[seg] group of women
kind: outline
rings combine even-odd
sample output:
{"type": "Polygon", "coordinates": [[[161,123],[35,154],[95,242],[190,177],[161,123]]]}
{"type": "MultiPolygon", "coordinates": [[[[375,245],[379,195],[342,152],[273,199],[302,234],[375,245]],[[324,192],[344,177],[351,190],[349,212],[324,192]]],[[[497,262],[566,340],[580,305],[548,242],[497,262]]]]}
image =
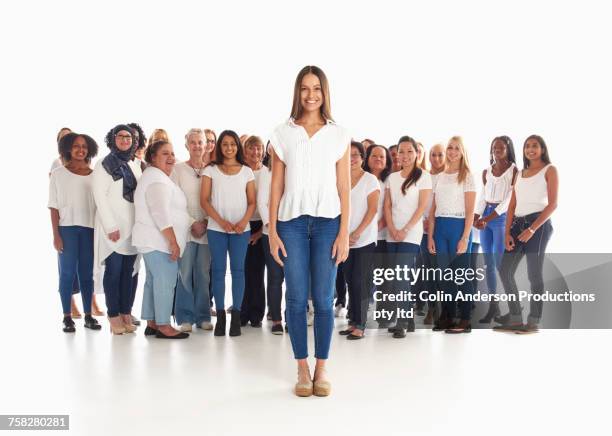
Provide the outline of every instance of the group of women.
{"type": "MultiPolygon", "coordinates": [[[[190,159],[177,165],[172,144],[162,129],[155,130],[146,144],[143,130],[136,124],[120,124],[111,129],[104,139],[110,152],[91,169],[90,162],[99,149],[92,137],[62,129],[58,143],[60,162],[50,175],[49,203],[55,247],[59,254],[59,289],[64,315],[64,332],[75,332],[70,300],[76,288],[82,296],[86,328],[98,330],[101,326],[91,314],[95,272],[101,277],[112,334],[134,333],[138,321],[132,314],[141,256],[146,268],[141,318],[147,323],[144,335],[167,339],[186,339],[194,326],[221,336],[226,335],[225,279],[228,256],[232,279],[229,336],[238,336],[247,323],[260,328],[267,307],[272,333],[282,334],[282,286],[285,282],[285,319],[298,369],[297,396],[328,396],[332,388],[326,370],[335,315],[342,315],[346,300],[341,288],[347,284],[349,325],[339,333],[351,341],[364,338],[372,285],[362,276],[376,253],[393,263],[407,258],[428,265],[460,267],[471,261],[472,235],[477,231],[486,257],[488,290],[495,293],[497,271],[507,292],[516,292],[514,275],[521,257],[526,255],[533,292],[543,292],[542,257],[552,231],[550,217],[556,206],[558,179],[543,138],[532,134],[523,145],[523,171],[517,168],[512,141],[506,135],[494,139],[489,150],[492,165],[482,173],[483,190],[477,203],[474,179],[462,139],[457,136],[428,150],[407,135],[389,149],[370,140],[356,142],[331,117],[329,83],[320,68],[307,65],[296,78],[290,119],[275,128],[266,147],[258,136],[241,137],[229,129],[216,136],[212,130],[192,129],[184,136],[190,159]],[[308,362],[307,332],[309,300],[313,308],[316,364],[312,376],[308,362]],[[339,288],[334,312],[334,289],[339,288]],[[174,313],[178,329],[170,323],[174,313]],[[214,328],[210,316],[217,315],[214,328]]],[[[432,304],[424,321],[448,333],[470,332],[472,303],[444,302],[439,310],[432,304]]],[[[536,332],[542,313],[541,304],[533,303],[525,324],[520,304],[510,304],[510,313],[500,317],[498,305],[492,303],[483,322],[500,321],[499,329],[520,332],[536,332]]],[[[414,329],[414,320],[397,319],[393,325],[384,325],[397,339],[414,329]]],[[[451,282],[438,284],[445,293],[470,290],[469,282],[463,290],[451,282]]]]}

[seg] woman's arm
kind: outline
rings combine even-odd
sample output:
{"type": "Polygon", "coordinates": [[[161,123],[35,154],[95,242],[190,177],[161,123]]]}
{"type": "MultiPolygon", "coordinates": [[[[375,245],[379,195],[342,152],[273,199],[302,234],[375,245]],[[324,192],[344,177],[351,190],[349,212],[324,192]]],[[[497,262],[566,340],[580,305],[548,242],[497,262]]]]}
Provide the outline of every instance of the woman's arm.
{"type": "Polygon", "coordinates": [[[256,207],[256,193],[255,182],[256,181],[252,180],[247,183],[246,187],[247,207],[245,214],[241,220],[233,226],[237,234],[242,234],[254,212],[256,207]]]}
{"type": "Polygon", "coordinates": [[[349,250],[349,225],[350,203],[350,144],[347,144],[346,150],[341,159],[336,162],[336,183],[338,192],[340,199],[341,212],[340,221],[340,227],[338,235],[332,247],[332,258],[336,258],[336,266],[347,259],[349,250]]]}
{"type": "Polygon", "coordinates": [[[510,231],[511,229],[515,211],[516,203],[516,196],[514,188],[513,188],[510,202],[506,213],[505,232],[505,247],[507,251],[511,251],[514,249],[515,243],[510,231]]]}
{"type": "Polygon", "coordinates": [[[474,211],[476,195],[476,191],[464,191],[465,211],[465,218],[464,229],[461,238],[457,244],[456,253],[461,255],[467,251],[467,245],[470,235],[474,220],[474,211]]]}
{"type": "Polygon", "coordinates": [[[200,197],[200,204],[202,208],[210,218],[217,222],[224,230],[229,233],[234,231],[232,224],[223,219],[211,204],[212,178],[207,175],[202,176],[202,181],[200,197]]]}
{"type": "Polygon", "coordinates": [[[59,232],[59,222],[60,218],[58,209],[54,208],[49,208],[50,210],[51,222],[53,234],[53,241],[54,247],[59,253],[63,253],[63,241],[59,232]]]}
{"type": "Polygon", "coordinates": [[[367,195],[367,211],[358,227],[350,234],[349,239],[349,244],[354,245],[360,237],[363,232],[370,224],[376,215],[378,207],[378,203],[380,192],[380,190],[376,190],[367,195]]]}
{"type": "Polygon", "coordinates": [[[388,232],[392,239],[396,240],[396,234],[397,230],[393,222],[392,215],[392,201],[389,188],[386,188],[385,192],[385,196],[383,202],[383,215],[387,224],[388,232]]]}
{"type": "Polygon", "coordinates": [[[270,149],[272,164],[272,173],[269,204],[269,239],[271,255],[279,265],[284,266],[279,254],[279,249],[286,259],[287,255],[284,245],[277,232],[276,226],[278,218],[278,212],[280,201],[284,191],[284,187],[285,171],[286,165],[276,154],[273,147],[270,149]]]}
{"type": "Polygon", "coordinates": [[[435,194],[433,194],[432,206],[431,207],[428,216],[428,222],[429,226],[428,231],[428,251],[432,254],[436,254],[436,249],[434,240],[435,222],[436,202],[435,198],[435,194]]]}

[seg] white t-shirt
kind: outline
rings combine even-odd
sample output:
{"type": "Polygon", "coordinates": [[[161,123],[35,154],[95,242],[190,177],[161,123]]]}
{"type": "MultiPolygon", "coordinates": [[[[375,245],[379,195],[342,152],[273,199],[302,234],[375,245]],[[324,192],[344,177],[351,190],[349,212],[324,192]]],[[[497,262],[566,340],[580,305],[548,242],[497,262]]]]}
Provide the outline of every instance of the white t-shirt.
{"type": "MultiPolygon", "coordinates": [[[[405,180],[400,171],[390,174],[387,179],[386,186],[387,191],[390,196],[392,207],[392,219],[395,228],[400,229],[404,227],[410,220],[418,208],[420,191],[432,189],[432,182],[430,174],[426,171],[422,171],[420,178],[407,189],[405,196],[402,192],[401,187],[405,180]]],[[[420,218],[415,225],[408,231],[406,236],[402,242],[420,245],[422,240],[423,232],[423,222],[420,218]]],[[[393,240],[389,234],[387,238],[387,242],[400,242],[393,240]]]]}
{"type": "Polygon", "coordinates": [[[347,131],[343,128],[330,121],[325,125],[310,138],[305,130],[291,119],[275,128],[269,140],[276,154],[286,165],[284,190],[279,206],[278,221],[288,221],[303,215],[309,215],[315,217],[336,218],[340,213],[340,202],[336,180],[336,164],[343,156],[348,149],[351,138],[347,131]]]}
{"type": "Polygon", "coordinates": [[[63,166],[62,162],[60,158],[56,158],[52,163],[52,164],[49,171],[50,175],[54,170],[63,166]]]}
{"type": "MultiPolygon", "coordinates": [[[[379,179],[380,192],[377,213],[377,229],[378,227],[378,222],[384,215],[383,206],[384,208],[384,198],[386,190],[385,189],[385,182],[379,179]]],[[[387,231],[386,227],[379,231],[378,230],[377,241],[386,240],[387,235],[387,231]]]]}
{"type": "Polygon", "coordinates": [[[458,173],[449,174],[444,172],[438,174],[438,177],[434,191],[434,198],[436,206],[435,217],[465,218],[465,192],[476,192],[476,187],[472,174],[468,173],[466,178],[462,183],[458,183],[458,173]]]}
{"type": "MultiPolygon", "coordinates": [[[[204,177],[212,178],[211,205],[223,219],[234,224],[240,221],[244,216],[248,207],[246,189],[247,183],[254,180],[254,175],[252,170],[247,166],[243,166],[237,174],[233,175],[227,175],[220,171],[217,165],[209,165],[203,172],[204,177]]],[[[210,216],[208,227],[209,229],[221,232],[228,233],[210,216]]],[[[250,230],[250,224],[247,223],[245,230],[250,230]]]]}
{"type": "MultiPolygon", "coordinates": [[[[380,191],[380,185],[377,178],[368,172],[364,173],[358,182],[351,190],[350,196],[351,200],[351,208],[349,224],[349,232],[353,232],[360,225],[368,210],[368,196],[373,192],[380,191]]],[[[357,242],[349,248],[358,248],[366,246],[377,241],[377,228],[378,214],[376,214],[370,223],[362,233],[357,242]]]]}
{"type": "Polygon", "coordinates": [[[59,226],[80,226],[94,228],[95,212],[95,204],[92,191],[92,182],[93,178],[91,174],[86,176],[75,174],[61,165],[51,173],[49,184],[49,190],[48,207],[53,208],[58,210],[60,219],[59,226]]]}
{"type": "MultiPolygon", "coordinates": [[[[182,162],[176,165],[170,177],[184,193],[187,200],[187,209],[189,214],[194,221],[203,222],[207,217],[201,207],[200,196],[202,179],[192,167],[185,162],[182,162]]],[[[201,238],[196,238],[189,232],[186,242],[194,242],[200,244],[207,244],[208,241],[206,232],[201,238]]]]}
{"type": "Polygon", "coordinates": [[[271,171],[267,167],[263,167],[259,172],[259,183],[257,191],[257,208],[263,224],[263,235],[269,235],[269,203],[271,183],[271,171]]]}

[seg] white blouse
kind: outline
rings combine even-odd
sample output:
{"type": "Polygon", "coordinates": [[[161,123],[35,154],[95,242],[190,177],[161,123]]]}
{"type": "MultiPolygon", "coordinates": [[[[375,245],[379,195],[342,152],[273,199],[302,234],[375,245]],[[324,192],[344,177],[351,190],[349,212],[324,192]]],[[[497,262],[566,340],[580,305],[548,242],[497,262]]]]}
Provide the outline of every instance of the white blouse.
{"type": "MultiPolygon", "coordinates": [[[[392,218],[395,228],[400,229],[404,227],[410,220],[418,208],[420,191],[432,189],[432,182],[430,174],[426,171],[422,171],[420,178],[407,189],[405,196],[402,192],[401,187],[405,180],[399,171],[389,175],[385,186],[387,191],[390,196],[392,207],[392,218]]],[[[387,242],[402,242],[420,245],[422,240],[423,232],[423,222],[420,218],[415,225],[408,231],[404,241],[395,241],[389,234],[387,237],[387,242]]]]}
{"type": "Polygon", "coordinates": [[[436,206],[435,217],[465,218],[465,199],[464,194],[467,192],[476,192],[475,182],[471,173],[468,173],[466,179],[461,183],[458,182],[458,173],[449,174],[444,172],[438,174],[438,179],[434,191],[434,197],[436,206]]]}
{"type": "Polygon", "coordinates": [[[51,168],[50,166],[49,174],[50,174],[55,170],[61,167],[63,167],[63,164],[60,158],[56,158],[52,163],[51,168]]]}
{"type": "Polygon", "coordinates": [[[336,181],[336,164],[343,156],[348,149],[351,138],[347,131],[330,120],[310,138],[305,129],[290,119],[274,130],[270,138],[271,144],[276,154],[286,164],[284,192],[279,205],[278,217],[279,221],[288,221],[303,215],[309,215],[315,217],[336,218],[340,213],[340,201],[336,181]]]}
{"type": "MultiPolygon", "coordinates": [[[[253,171],[255,184],[256,192],[258,192],[262,171],[267,170],[266,166],[261,166],[263,167],[258,170],[253,171]]],[[[261,217],[260,213],[257,208],[256,208],[254,213],[250,219],[250,221],[260,221],[261,217]]]]}
{"type": "MultiPolygon", "coordinates": [[[[94,229],[94,254],[96,265],[102,265],[107,257],[114,252],[124,255],[137,255],[137,250],[132,244],[131,238],[134,221],[134,204],[123,199],[123,179],[113,180],[112,176],[102,166],[103,158],[97,162],[92,174],[93,179],[92,188],[96,206],[96,215],[94,229]],[[108,238],[108,234],[120,230],[120,239],[114,242],[108,238]]],[[[141,170],[133,161],[128,163],[137,181],[141,175],[141,170]]]]}
{"type": "Polygon", "coordinates": [[[512,183],[515,165],[513,162],[510,167],[499,177],[493,176],[492,167],[487,168],[485,176],[486,183],[483,187],[481,193],[478,203],[475,209],[475,213],[481,216],[484,213],[487,203],[497,204],[495,212],[500,216],[506,212],[512,195],[512,183]]]}
{"type": "MultiPolygon", "coordinates": [[[[246,187],[249,182],[254,180],[254,175],[252,170],[247,166],[243,165],[239,172],[234,175],[228,175],[221,172],[217,165],[208,165],[202,175],[211,178],[212,182],[211,198],[210,201],[212,206],[223,219],[234,224],[240,221],[244,216],[248,207],[246,187]]],[[[224,229],[210,216],[209,221],[208,229],[226,233],[224,229]]],[[[248,222],[244,231],[250,230],[250,225],[248,222]]]]}
{"type": "Polygon", "coordinates": [[[548,164],[534,175],[526,178],[522,176],[522,170],[518,173],[514,189],[516,198],[515,217],[523,217],[530,214],[541,212],[548,204],[548,197],[547,182],[545,176],[547,171],[551,164],[548,164]]]}
{"type": "MultiPolygon", "coordinates": [[[[208,217],[201,207],[200,199],[202,176],[198,177],[199,173],[186,162],[182,162],[176,165],[170,177],[185,194],[187,201],[187,210],[193,221],[203,222],[208,217]]],[[[187,242],[194,242],[200,244],[208,244],[207,233],[199,238],[194,237],[189,231],[187,239],[187,242]]]]}
{"type": "Polygon", "coordinates": [[[53,208],[58,210],[60,219],[59,226],[79,226],[93,228],[95,215],[95,204],[92,192],[92,182],[93,178],[91,174],[86,176],[75,174],[63,166],[60,166],[50,174],[49,189],[48,207],[53,208]]]}
{"type": "MultiPolygon", "coordinates": [[[[357,183],[351,190],[351,207],[349,225],[349,232],[352,232],[358,228],[368,211],[368,196],[373,192],[380,191],[380,185],[377,178],[371,173],[365,172],[357,183]]],[[[377,229],[378,215],[375,215],[372,220],[360,236],[356,243],[349,248],[359,248],[377,242],[377,229]]]]}
{"type": "Polygon", "coordinates": [[[144,171],[134,194],[135,218],[132,240],[139,253],[147,253],[153,251],[158,251],[170,254],[168,243],[161,231],[172,226],[181,255],[184,251],[191,225],[194,221],[188,213],[186,195],[162,170],[149,165],[144,171]]]}
{"type": "MultiPolygon", "coordinates": [[[[386,190],[385,189],[385,182],[379,179],[380,192],[377,211],[377,218],[376,216],[377,224],[378,229],[378,222],[384,215],[383,209],[384,207],[384,199],[386,190]]],[[[386,227],[378,231],[377,237],[377,241],[386,240],[387,235],[387,231],[386,227]]]]}
{"type": "Polygon", "coordinates": [[[263,167],[259,172],[259,185],[257,191],[257,208],[263,224],[263,235],[269,235],[269,203],[271,184],[271,171],[267,167],[263,167]]]}

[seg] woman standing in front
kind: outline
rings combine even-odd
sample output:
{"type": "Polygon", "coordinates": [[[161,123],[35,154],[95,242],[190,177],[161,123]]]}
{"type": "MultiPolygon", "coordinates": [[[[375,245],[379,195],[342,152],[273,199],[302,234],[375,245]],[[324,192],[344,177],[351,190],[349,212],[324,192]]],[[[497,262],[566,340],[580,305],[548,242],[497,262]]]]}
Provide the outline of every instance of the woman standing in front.
{"type": "Polygon", "coordinates": [[[174,296],[174,289],[177,283],[178,273],[178,259],[184,251],[189,230],[196,236],[201,234],[201,226],[192,227],[194,221],[189,215],[187,209],[187,200],[182,190],[169,178],[176,163],[172,145],[166,141],[156,141],[148,147],[145,154],[145,161],[149,164],[140,179],[134,195],[135,213],[135,222],[132,239],[139,252],[143,254],[146,270],[142,309],[142,319],[147,321],[146,335],[154,335],[162,339],[183,339],[189,337],[188,333],[179,331],[173,328],[170,321],[174,296]]]}
{"type": "Polygon", "coordinates": [[[182,331],[191,332],[193,324],[204,330],[212,330],[209,293],[209,275],[211,259],[206,230],[209,222],[200,205],[202,178],[204,169],[209,162],[210,155],[207,151],[206,138],[203,129],[190,129],[185,136],[185,146],[189,152],[189,160],[176,165],[171,176],[173,180],[184,193],[187,199],[188,211],[193,221],[185,249],[179,261],[179,278],[176,289],[175,300],[175,317],[182,331]]]}
{"type": "Polygon", "coordinates": [[[137,145],[133,140],[133,130],[126,125],[117,125],[107,133],[105,141],[111,151],[106,157],[98,162],[93,172],[93,192],[96,205],[95,239],[94,243],[96,264],[105,266],[103,284],[111,330],[115,334],[135,332],[136,328],[131,319],[133,285],[132,278],[137,251],[132,244],[131,238],[134,221],[134,194],[141,171],[137,164],[132,161],[134,150],[137,145]]]}
{"type": "Polygon", "coordinates": [[[542,294],[544,290],[543,267],[545,251],[553,230],[550,218],[557,206],[558,189],[559,179],[557,169],[551,163],[546,143],[540,135],[531,135],[526,139],[523,149],[523,159],[524,169],[518,173],[512,196],[508,207],[505,230],[505,240],[506,252],[503,257],[500,269],[500,275],[506,293],[515,295],[516,299],[508,302],[510,313],[495,320],[503,324],[493,329],[504,331],[514,331],[518,333],[536,333],[542,316],[543,301],[531,300],[527,323],[523,324],[522,308],[518,298],[518,290],[514,275],[522,258],[526,257],[528,274],[532,294],[542,294]]]}
{"type": "Polygon", "coordinates": [[[345,129],[335,124],[331,116],[329,88],[327,78],[321,69],[315,66],[306,66],[299,73],[295,81],[291,119],[275,128],[270,141],[273,152],[269,236],[271,253],[277,262],[285,267],[287,319],[294,356],[298,367],[298,381],[294,387],[297,396],[328,396],[332,387],[326,375],[325,363],[329,356],[330,343],[334,324],[333,299],[337,265],[347,259],[349,247],[350,171],[349,151],[350,137],[345,129]],[[309,276],[314,308],[314,325],[316,366],[313,379],[308,365],[307,328],[307,308],[309,276]]]}
{"type": "Polygon", "coordinates": [[[91,189],[92,181],[90,160],[97,155],[98,147],[96,143],[91,137],[70,132],[63,136],[58,145],[63,165],[52,172],[50,177],[48,206],[50,210],[53,233],[54,246],[58,253],[59,275],[59,288],[64,316],[63,332],[75,332],[75,325],[71,315],[71,302],[75,279],[81,292],[85,316],[85,327],[94,330],[99,330],[100,326],[92,315],[94,238],[94,228],[95,205],[91,189]]]}
{"type": "Polygon", "coordinates": [[[246,164],[243,155],[242,148],[238,135],[233,131],[227,130],[220,133],[215,151],[215,159],[203,172],[200,203],[203,209],[209,217],[208,238],[211,256],[213,291],[217,320],[214,331],[214,336],[224,336],[226,331],[225,294],[225,277],[227,265],[227,257],[229,252],[232,280],[232,302],[230,336],[241,336],[241,324],[240,315],[245,285],[244,264],[250,236],[250,219],[256,207],[256,192],[253,172],[246,164]]]}
{"type": "MultiPolygon", "coordinates": [[[[450,267],[454,269],[465,268],[469,267],[469,256],[472,238],[471,229],[473,224],[476,190],[462,138],[454,135],[449,141],[445,151],[446,166],[444,171],[439,173],[434,191],[434,196],[429,215],[428,248],[430,253],[436,255],[437,266],[442,270],[450,267]]],[[[459,285],[452,280],[442,280],[443,292],[453,301],[444,301],[441,315],[433,330],[438,331],[443,330],[447,333],[471,333],[471,323],[472,301],[459,301],[460,319],[459,325],[455,325],[454,321],[457,305],[455,301],[456,296],[459,290],[464,294],[471,292],[471,283],[465,282],[459,285]]]]}
{"type": "Polygon", "coordinates": [[[364,146],[358,142],[352,142],[350,155],[351,171],[351,194],[350,199],[352,207],[350,216],[349,235],[349,255],[344,264],[343,272],[348,286],[349,300],[351,317],[348,329],[341,331],[340,335],[346,335],[347,339],[352,340],[363,339],[365,331],[372,279],[371,274],[371,257],[374,252],[378,233],[377,218],[378,201],[380,194],[380,186],[376,177],[362,169],[365,156],[364,146]]]}

